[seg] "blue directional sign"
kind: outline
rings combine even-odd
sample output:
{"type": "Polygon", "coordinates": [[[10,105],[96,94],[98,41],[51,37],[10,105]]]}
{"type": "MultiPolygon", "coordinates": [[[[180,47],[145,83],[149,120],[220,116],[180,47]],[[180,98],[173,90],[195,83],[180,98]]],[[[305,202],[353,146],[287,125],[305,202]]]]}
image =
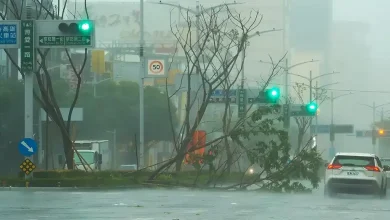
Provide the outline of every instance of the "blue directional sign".
{"type": "Polygon", "coordinates": [[[0,44],[17,44],[17,25],[13,24],[0,24],[0,44]]]}
{"type": "Polygon", "coordinates": [[[37,152],[37,148],[38,148],[37,144],[34,139],[28,138],[24,138],[19,142],[18,147],[20,154],[26,157],[29,157],[33,155],[37,152]]]}
{"type": "Polygon", "coordinates": [[[4,21],[0,21],[0,48],[19,48],[20,46],[20,21],[6,20],[4,21]]]}

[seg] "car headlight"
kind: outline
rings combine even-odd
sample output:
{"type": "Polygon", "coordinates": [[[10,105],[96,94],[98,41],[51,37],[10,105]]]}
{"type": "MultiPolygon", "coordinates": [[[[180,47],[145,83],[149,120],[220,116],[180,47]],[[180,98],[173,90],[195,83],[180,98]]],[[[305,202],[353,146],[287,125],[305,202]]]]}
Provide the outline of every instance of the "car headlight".
{"type": "Polygon", "coordinates": [[[253,174],[254,173],[254,169],[252,168],[250,168],[249,171],[250,174],[253,174]]]}

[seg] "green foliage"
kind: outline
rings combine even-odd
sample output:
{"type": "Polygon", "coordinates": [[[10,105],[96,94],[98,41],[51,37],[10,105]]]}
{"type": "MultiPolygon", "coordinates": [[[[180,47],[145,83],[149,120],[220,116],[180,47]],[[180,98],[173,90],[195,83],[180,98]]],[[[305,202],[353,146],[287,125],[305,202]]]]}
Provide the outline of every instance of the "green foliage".
{"type": "MultiPolygon", "coordinates": [[[[109,81],[99,84],[96,88],[97,97],[93,98],[93,86],[85,85],[82,89],[78,106],[83,107],[85,112],[89,113],[84,115],[86,123],[79,128],[83,131],[79,136],[85,138],[91,138],[101,136],[107,136],[106,131],[116,129],[118,140],[126,143],[134,140],[134,134],[139,135],[139,89],[136,83],[123,81],[117,84],[109,81]]],[[[146,142],[155,140],[159,141],[164,140],[170,140],[172,136],[171,134],[169,114],[171,114],[175,124],[176,120],[175,114],[176,108],[171,104],[171,112],[169,112],[166,94],[162,92],[157,88],[149,86],[145,88],[145,128],[148,132],[144,134],[146,142]]]]}
{"type": "MultiPolygon", "coordinates": [[[[96,91],[97,97],[94,97],[92,85],[83,84],[80,91],[79,99],[76,106],[84,108],[84,121],[77,124],[77,137],[85,139],[103,137],[107,138],[107,130],[111,130],[116,129],[118,142],[127,143],[134,140],[134,134],[139,135],[139,93],[138,84],[131,82],[122,82],[118,84],[111,81],[106,81],[96,85],[96,91]]],[[[12,137],[12,141],[17,141],[23,133],[24,89],[23,81],[16,82],[5,80],[0,82],[0,131],[6,136],[8,142],[12,137]]],[[[175,124],[177,120],[175,116],[176,110],[173,104],[169,113],[166,94],[155,87],[145,87],[145,130],[150,131],[145,134],[145,142],[156,140],[158,141],[165,140],[170,140],[172,136],[171,134],[169,114],[171,114],[175,124]]],[[[63,80],[56,80],[52,82],[56,100],[60,107],[69,107],[75,95],[69,92],[69,86],[67,82],[63,80]]],[[[35,102],[35,109],[38,114],[39,103],[35,102]]]]}
{"type": "Polygon", "coordinates": [[[284,130],[279,129],[277,125],[281,122],[281,118],[275,118],[275,115],[280,115],[280,106],[276,106],[264,107],[260,108],[252,114],[251,121],[241,127],[240,135],[234,139],[246,152],[250,164],[259,166],[261,175],[257,176],[255,181],[260,183],[263,189],[278,191],[303,191],[308,190],[303,185],[293,181],[294,179],[309,180],[313,188],[317,188],[320,180],[318,173],[322,165],[321,155],[314,149],[305,147],[294,157],[290,156],[291,148],[288,138],[288,133],[284,130]],[[261,136],[254,146],[245,146],[243,140],[261,136]]]}

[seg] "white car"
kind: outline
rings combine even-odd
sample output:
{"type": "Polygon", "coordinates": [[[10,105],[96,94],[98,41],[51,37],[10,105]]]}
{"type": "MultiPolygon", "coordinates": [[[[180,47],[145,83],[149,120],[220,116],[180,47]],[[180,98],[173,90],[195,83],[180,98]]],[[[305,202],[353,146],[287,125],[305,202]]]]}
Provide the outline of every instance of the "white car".
{"type": "Polygon", "coordinates": [[[387,182],[386,173],[379,158],[375,154],[361,153],[337,153],[330,163],[327,166],[325,174],[325,187],[324,191],[325,195],[333,196],[338,193],[351,193],[355,194],[362,193],[369,193],[378,195],[382,198],[386,196],[387,188],[387,182]]]}

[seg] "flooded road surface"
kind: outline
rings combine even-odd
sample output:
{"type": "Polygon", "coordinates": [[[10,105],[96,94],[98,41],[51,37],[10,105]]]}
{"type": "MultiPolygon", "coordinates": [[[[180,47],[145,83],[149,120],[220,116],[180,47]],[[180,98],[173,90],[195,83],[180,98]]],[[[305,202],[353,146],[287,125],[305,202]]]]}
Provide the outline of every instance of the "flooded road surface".
{"type": "Polygon", "coordinates": [[[271,194],[255,192],[215,192],[180,189],[174,190],[157,189],[129,190],[89,190],[83,189],[17,188],[0,188],[0,219],[9,220],[104,220],[116,219],[137,220],[262,220],[270,219],[277,220],[327,220],[331,219],[344,220],[355,220],[390,219],[390,199],[380,199],[368,196],[356,196],[344,195],[334,199],[324,198],[322,188],[312,194],[271,194]]]}

